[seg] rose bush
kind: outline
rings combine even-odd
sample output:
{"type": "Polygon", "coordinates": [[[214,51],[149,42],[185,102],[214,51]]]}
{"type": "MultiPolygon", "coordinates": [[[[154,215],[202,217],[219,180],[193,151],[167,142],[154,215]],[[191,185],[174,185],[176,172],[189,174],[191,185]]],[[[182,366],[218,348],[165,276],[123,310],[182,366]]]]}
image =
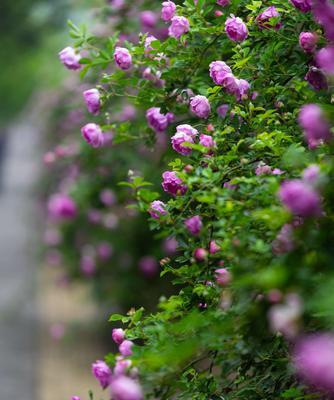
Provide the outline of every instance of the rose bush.
{"type": "MultiPolygon", "coordinates": [[[[150,218],[150,228],[161,236],[177,238],[179,255],[162,261],[161,276],[169,275],[178,291],[175,295],[160,297],[157,313],[146,314],[142,308],[132,309],[125,315],[115,314],[109,318],[118,327],[122,322],[127,328],[115,341],[119,346],[119,353],[106,355],[103,373],[108,369],[106,396],[115,400],[151,398],[166,399],[314,399],[329,398],[333,395],[333,303],[333,207],[334,193],[332,76],[334,60],[332,51],[334,6],[329,0],[299,1],[239,1],[187,0],[181,5],[162,4],[162,20],[167,22],[169,38],[147,39],[158,22],[151,14],[142,14],[143,26],[138,40],[132,36],[95,36],[72,24],[73,49],[80,56],[81,76],[90,78],[101,95],[101,111],[98,117],[91,116],[91,124],[98,122],[102,135],[113,131],[113,141],[135,152],[130,143],[139,141],[148,145],[167,133],[171,141],[163,159],[162,189],[143,187],[151,177],[142,172],[145,181],[133,178],[122,183],[134,191],[138,209],[150,218]],[[116,120],[113,109],[120,98],[131,102],[139,109],[136,123],[121,124],[116,120]],[[146,69],[160,80],[147,79],[146,69]]],[[[115,167],[105,156],[104,146],[81,153],[88,165],[95,156],[94,166],[101,164],[110,171],[115,167]]],[[[129,6],[127,2],[112,1],[111,5],[127,12],[129,6]]],[[[122,151],[111,145],[110,154],[122,151]]]]}

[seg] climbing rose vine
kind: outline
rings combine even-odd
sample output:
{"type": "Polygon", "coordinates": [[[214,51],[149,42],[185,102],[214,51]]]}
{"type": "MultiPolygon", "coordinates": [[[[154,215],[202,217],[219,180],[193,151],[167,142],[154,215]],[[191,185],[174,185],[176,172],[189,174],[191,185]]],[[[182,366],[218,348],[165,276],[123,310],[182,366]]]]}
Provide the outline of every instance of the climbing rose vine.
{"type": "MultiPolygon", "coordinates": [[[[164,1],[159,8],[155,2],[142,2],[131,25],[139,23],[137,35],[119,22],[125,31],[95,36],[86,28],[70,23],[73,45],[59,52],[60,60],[74,74],[79,74],[91,87],[82,94],[91,119],[81,130],[85,146],[91,146],[96,169],[101,165],[112,170],[114,166],[103,159],[106,152],[120,152],[135,143],[148,147],[167,139],[160,161],[161,174],[160,183],[140,171],[132,171],[120,185],[129,188],[136,202],[132,209],[145,213],[156,238],[173,238],[177,243],[177,253],[160,261],[160,275],[168,277],[174,286],[173,295],[161,296],[155,312],[132,308],[125,314],[113,314],[109,320],[114,324],[113,339],[118,349],[92,365],[92,371],[106,392],[106,398],[116,400],[165,399],[326,399],[334,395],[333,316],[334,170],[333,157],[334,5],[330,0],[253,1],[187,0],[183,2],[164,1]],[[119,122],[113,110],[121,100],[136,108],[136,119],[119,122]]],[[[49,211],[54,217],[69,220],[79,208],[69,196],[59,195],[50,200],[49,211]]],[[[131,17],[131,1],[109,1],[108,10],[120,19],[131,17]]],[[[149,274],[158,266],[147,256],[139,266],[149,274]]]]}

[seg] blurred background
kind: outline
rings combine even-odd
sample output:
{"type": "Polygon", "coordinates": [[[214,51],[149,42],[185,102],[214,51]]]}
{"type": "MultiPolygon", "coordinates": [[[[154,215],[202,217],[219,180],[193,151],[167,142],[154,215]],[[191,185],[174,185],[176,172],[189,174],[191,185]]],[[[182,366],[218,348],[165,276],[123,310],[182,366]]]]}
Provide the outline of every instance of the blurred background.
{"type": "Polygon", "coordinates": [[[68,399],[75,394],[87,398],[88,389],[95,385],[90,373],[90,363],[105,352],[101,339],[91,327],[98,316],[97,308],[87,294],[87,290],[82,284],[74,285],[70,290],[57,282],[57,273],[42,262],[41,238],[43,234],[43,216],[41,200],[42,187],[43,155],[51,128],[50,114],[69,76],[58,60],[58,53],[68,41],[67,19],[82,20],[89,13],[94,2],[62,0],[0,0],[0,90],[1,96],[0,119],[0,291],[0,399],[14,399],[37,400],[68,399]]]}

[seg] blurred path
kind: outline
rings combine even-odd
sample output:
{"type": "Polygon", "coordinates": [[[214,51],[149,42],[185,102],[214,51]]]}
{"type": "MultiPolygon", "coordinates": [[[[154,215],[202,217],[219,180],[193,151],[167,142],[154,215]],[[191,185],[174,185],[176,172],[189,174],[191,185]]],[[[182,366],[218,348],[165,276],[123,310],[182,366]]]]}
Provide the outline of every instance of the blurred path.
{"type": "Polygon", "coordinates": [[[32,194],[32,189],[38,175],[38,162],[39,158],[36,154],[39,132],[38,120],[30,113],[29,117],[26,115],[8,130],[8,141],[6,147],[6,153],[3,161],[2,188],[0,195],[0,399],[7,400],[36,400],[36,368],[38,353],[38,328],[35,295],[36,266],[32,259],[31,251],[35,228],[34,224],[35,204],[32,194]]]}

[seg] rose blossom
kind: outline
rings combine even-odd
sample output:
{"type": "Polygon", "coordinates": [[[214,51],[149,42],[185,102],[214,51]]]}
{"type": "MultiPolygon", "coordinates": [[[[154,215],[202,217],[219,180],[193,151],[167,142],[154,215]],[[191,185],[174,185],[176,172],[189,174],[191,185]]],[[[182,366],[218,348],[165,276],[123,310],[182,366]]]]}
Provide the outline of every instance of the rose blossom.
{"type": "Polygon", "coordinates": [[[145,52],[147,55],[150,51],[154,50],[152,46],[151,47],[151,43],[157,40],[158,40],[155,36],[151,35],[150,35],[145,38],[144,45],[145,52]]]}
{"type": "Polygon", "coordinates": [[[190,136],[182,132],[177,132],[171,139],[172,146],[175,151],[183,155],[188,155],[192,153],[192,149],[190,147],[184,146],[184,144],[189,143],[193,144],[194,142],[193,138],[190,136]]]}
{"type": "Polygon", "coordinates": [[[276,8],[273,6],[271,6],[265,10],[261,13],[260,13],[256,19],[256,21],[261,29],[265,28],[266,29],[274,28],[274,29],[278,30],[282,25],[280,21],[279,21],[273,26],[270,21],[272,18],[276,18],[280,17],[280,15],[276,8]]]}
{"type": "Polygon", "coordinates": [[[305,13],[306,12],[311,11],[312,7],[312,0],[289,0],[292,5],[296,8],[300,10],[300,11],[305,13]]]}
{"type": "Polygon", "coordinates": [[[83,92],[83,96],[89,112],[93,114],[94,115],[98,115],[101,107],[100,96],[99,91],[95,88],[91,89],[90,89],[83,92]]]}
{"type": "Polygon", "coordinates": [[[316,58],[317,62],[319,66],[325,73],[330,75],[334,75],[334,46],[329,46],[322,49],[317,53],[316,58]]]}
{"type": "Polygon", "coordinates": [[[60,219],[72,219],[76,215],[77,209],[76,205],[74,201],[71,197],[66,194],[62,193],[58,193],[51,196],[48,202],[48,211],[51,218],[60,219]]]}
{"type": "Polygon", "coordinates": [[[112,337],[115,343],[119,345],[124,341],[125,337],[125,333],[123,329],[121,328],[116,328],[112,330],[112,337]]]}
{"type": "Polygon", "coordinates": [[[223,104],[219,106],[218,105],[217,111],[216,109],[218,115],[223,118],[225,117],[229,108],[229,105],[227,104],[223,104]]]}
{"type": "Polygon", "coordinates": [[[232,40],[237,42],[241,42],[245,40],[248,36],[248,31],[247,27],[241,18],[231,15],[231,17],[226,20],[225,25],[225,30],[228,37],[232,40]]]}
{"type": "Polygon", "coordinates": [[[334,335],[327,333],[320,333],[307,336],[298,341],[293,356],[294,365],[298,374],[308,383],[316,387],[327,391],[332,394],[334,394],[334,335]]]}
{"type": "Polygon", "coordinates": [[[98,360],[96,362],[92,364],[92,373],[99,382],[103,389],[105,389],[110,383],[112,373],[109,367],[104,361],[98,360]]]}
{"type": "Polygon", "coordinates": [[[132,354],[132,348],[134,344],[132,341],[128,340],[124,340],[119,346],[119,350],[122,355],[125,356],[131,356],[132,354]]]}
{"type": "Polygon", "coordinates": [[[101,147],[104,143],[104,137],[101,129],[100,126],[94,123],[90,123],[88,124],[87,124],[81,129],[82,135],[86,142],[90,145],[95,148],[101,147]]]}
{"type": "Polygon", "coordinates": [[[229,5],[230,4],[230,0],[217,0],[216,3],[217,4],[224,7],[225,6],[229,5]]]}
{"type": "Polygon", "coordinates": [[[177,176],[176,172],[172,171],[165,171],[162,175],[163,179],[162,186],[165,192],[167,192],[174,196],[178,195],[182,195],[187,191],[187,187],[186,187],[181,179],[177,176]]]}
{"type": "Polygon", "coordinates": [[[190,106],[193,113],[200,118],[208,118],[209,114],[210,114],[211,110],[210,104],[208,100],[205,96],[197,95],[191,99],[190,106]]]}
{"type": "Polygon", "coordinates": [[[162,201],[156,200],[152,202],[151,202],[150,206],[148,210],[148,211],[152,218],[156,219],[160,219],[160,217],[165,215],[167,214],[166,205],[162,201]]]}
{"type": "Polygon", "coordinates": [[[312,4],[313,8],[313,13],[315,17],[316,21],[322,25],[325,31],[326,38],[330,41],[334,41],[334,3],[330,0],[313,0],[312,4]]]}
{"type": "Polygon", "coordinates": [[[110,392],[113,400],[143,400],[143,395],[142,390],[140,386],[137,381],[128,377],[122,375],[112,380],[110,387],[110,392]]]}
{"type": "Polygon", "coordinates": [[[286,296],[286,300],[284,304],[277,304],[271,307],[268,314],[269,323],[271,331],[275,333],[278,332],[282,333],[284,336],[290,339],[295,337],[298,333],[299,327],[299,320],[302,313],[303,306],[300,297],[296,294],[292,293],[286,296]]]}
{"type": "Polygon", "coordinates": [[[208,251],[206,249],[202,248],[196,248],[194,252],[194,258],[198,261],[202,261],[206,260],[206,259],[208,255],[208,251]]]}
{"type": "Polygon", "coordinates": [[[81,69],[82,65],[79,62],[81,58],[81,56],[75,52],[75,50],[71,47],[67,47],[60,51],[59,54],[59,58],[65,67],[71,70],[77,70],[81,69]]]}
{"type": "Polygon", "coordinates": [[[97,253],[100,259],[104,261],[105,261],[109,260],[112,255],[113,251],[113,247],[107,242],[102,242],[97,245],[97,253]]]}
{"type": "Polygon", "coordinates": [[[176,6],[174,2],[170,1],[164,1],[162,4],[161,17],[164,21],[168,21],[172,19],[174,16],[176,10],[176,6]]]}
{"type": "Polygon", "coordinates": [[[328,86],[327,80],[325,76],[321,70],[315,66],[310,66],[309,70],[305,76],[305,80],[307,80],[310,85],[316,90],[320,91],[321,90],[327,90],[328,86]]]}
{"type": "Polygon", "coordinates": [[[117,66],[123,70],[125,70],[129,69],[132,65],[132,57],[128,49],[120,47],[116,47],[114,54],[114,58],[117,65],[117,66]]]}
{"type": "Polygon", "coordinates": [[[302,174],[302,178],[304,182],[312,186],[317,186],[317,184],[320,178],[320,168],[318,165],[314,164],[312,164],[305,169],[302,174]]]}
{"type": "Polygon", "coordinates": [[[116,360],[115,366],[113,372],[114,376],[117,376],[124,375],[126,371],[130,368],[132,364],[131,360],[125,359],[124,359],[121,357],[117,357],[116,360]]]}
{"type": "Polygon", "coordinates": [[[175,16],[170,20],[172,21],[168,31],[169,36],[177,38],[177,39],[181,37],[181,36],[189,31],[190,27],[188,19],[182,16],[175,16]]]}
{"type": "Polygon", "coordinates": [[[154,28],[158,21],[158,18],[155,12],[149,10],[145,10],[140,13],[140,21],[144,28],[154,28]]]}
{"type": "Polygon", "coordinates": [[[187,219],[184,223],[186,227],[191,234],[195,236],[199,235],[203,226],[201,217],[197,215],[187,219]]]}
{"type": "Polygon", "coordinates": [[[231,273],[225,268],[221,268],[216,270],[215,271],[216,282],[221,286],[225,286],[227,285],[231,282],[232,276],[231,278],[231,273]]]}
{"type": "Polygon", "coordinates": [[[172,122],[175,116],[171,113],[163,114],[160,112],[160,108],[154,107],[151,108],[146,111],[146,118],[149,126],[154,130],[159,133],[160,133],[164,132],[167,128],[170,122],[172,122]]]}
{"type": "Polygon", "coordinates": [[[316,33],[310,32],[301,32],[299,36],[299,42],[300,46],[304,51],[308,53],[312,53],[315,51],[317,43],[319,39],[318,35],[316,33]]]}
{"type": "Polygon", "coordinates": [[[199,144],[210,149],[216,147],[216,143],[212,137],[213,136],[202,134],[200,136],[199,144]]]}
{"type": "Polygon", "coordinates": [[[215,254],[221,250],[221,247],[213,240],[211,240],[209,246],[209,250],[210,254],[215,254]]]}
{"type": "Polygon", "coordinates": [[[302,107],[299,116],[298,120],[300,125],[304,131],[305,136],[309,142],[312,141],[321,141],[319,140],[328,141],[331,137],[330,126],[328,121],[325,116],[322,110],[318,105],[314,104],[307,104],[302,107]]]}
{"type": "Polygon", "coordinates": [[[180,124],[182,125],[178,125],[176,128],[177,133],[182,133],[185,135],[189,136],[193,138],[198,135],[198,131],[190,125],[186,124],[180,124]]]}
{"type": "Polygon", "coordinates": [[[282,203],[294,214],[303,217],[319,216],[321,213],[321,200],[319,194],[307,184],[301,180],[297,179],[292,180],[283,182],[280,188],[279,193],[279,197],[282,203]]]}
{"type": "Polygon", "coordinates": [[[143,256],[139,261],[138,265],[139,269],[146,277],[150,278],[156,275],[158,271],[158,262],[156,258],[152,256],[143,256]]]}
{"type": "Polygon", "coordinates": [[[210,76],[215,83],[215,84],[219,85],[223,85],[223,80],[226,74],[228,73],[232,73],[231,69],[225,62],[221,61],[215,61],[210,64],[209,69],[210,67],[210,76]]]}
{"type": "Polygon", "coordinates": [[[80,400],[80,397],[78,396],[73,396],[72,395],[71,400],[80,400]]]}
{"type": "Polygon", "coordinates": [[[272,174],[272,170],[270,166],[267,165],[262,162],[260,162],[257,167],[255,171],[255,172],[257,176],[266,175],[270,175],[272,174]]]}

